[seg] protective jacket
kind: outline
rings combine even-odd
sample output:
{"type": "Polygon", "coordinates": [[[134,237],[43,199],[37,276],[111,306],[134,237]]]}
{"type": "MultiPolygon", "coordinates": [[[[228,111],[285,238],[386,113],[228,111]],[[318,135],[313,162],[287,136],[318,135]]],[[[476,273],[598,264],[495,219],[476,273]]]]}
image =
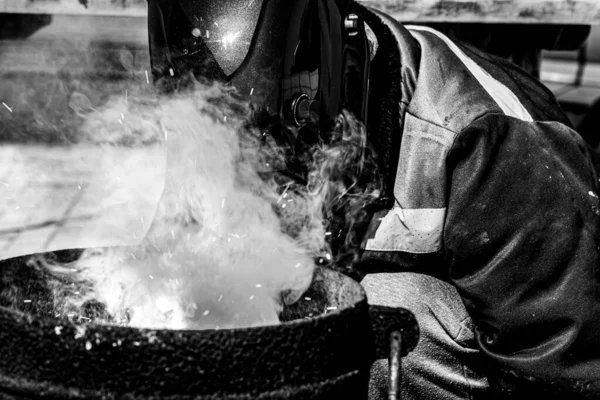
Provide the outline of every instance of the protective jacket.
{"type": "Polygon", "coordinates": [[[495,366],[513,376],[587,393],[600,393],[600,214],[598,165],[593,152],[573,128],[551,93],[538,81],[511,63],[455,43],[437,31],[422,27],[405,27],[385,15],[376,12],[367,16],[367,22],[381,39],[377,50],[397,59],[399,74],[388,76],[390,90],[397,95],[399,106],[390,111],[398,121],[393,129],[372,139],[379,144],[382,155],[382,168],[389,177],[389,191],[393,200],[373,218],[363,245],[363,259],[372,268],[419,271],[447,277],[457,288],[477,328],[477,344],[495,366]]]}

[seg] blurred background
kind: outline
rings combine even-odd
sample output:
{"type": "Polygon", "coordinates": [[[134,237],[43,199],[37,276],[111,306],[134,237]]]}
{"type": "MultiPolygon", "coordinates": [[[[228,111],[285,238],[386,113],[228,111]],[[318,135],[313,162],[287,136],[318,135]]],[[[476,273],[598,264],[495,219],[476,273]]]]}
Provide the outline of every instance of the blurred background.
{"type": "MultiPolygon", "coordinates": [[[[0,0],[0,142],[19,142],[68,143],[75,140],[75,130],[87,113],[104,103],[111,96],[127,96],[149,85],[150,72],[147,38],[145,0],[0,0]]],[[[599,145],[600,137],[596,132],[600,117],[600,25],[600,8],[587,0],[508,0],[503,2],[454,0],[450,1],[364,0],[364,4],[382,9],[404,22],[430,25],[459,40],[470,43],[489,52],[512,60],[537,76],[555,95],[575,125],[595,148],[599,145]]]]}
{"type": "Polygon", "coordinates": [[[600,125],[600,26],[592,26],[588,38],[579,48],[568,51],[544,51],[541,66],[541,79],[553,92],[578,129],[588,136],[596,148],[600,139],[595,131],[600,125]]]}

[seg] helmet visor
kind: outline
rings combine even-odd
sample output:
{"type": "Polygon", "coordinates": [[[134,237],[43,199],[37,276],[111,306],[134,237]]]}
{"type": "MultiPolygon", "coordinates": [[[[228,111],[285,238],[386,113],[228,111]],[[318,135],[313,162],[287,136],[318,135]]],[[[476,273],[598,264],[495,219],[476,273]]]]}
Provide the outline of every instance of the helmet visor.
{"type": "Polygon", "coordinates": [[[196,52],[204,52],[208,50],[226,77],[230,77],[240,66],[248,54],[262,8],[263,0],[221,0],[215,1],[195,0],[181,0],[179,4],[188,26],[188,32],[182,31],[180,44],[185,48],[179,49],[183,55],[192,55],[196,52]]]}

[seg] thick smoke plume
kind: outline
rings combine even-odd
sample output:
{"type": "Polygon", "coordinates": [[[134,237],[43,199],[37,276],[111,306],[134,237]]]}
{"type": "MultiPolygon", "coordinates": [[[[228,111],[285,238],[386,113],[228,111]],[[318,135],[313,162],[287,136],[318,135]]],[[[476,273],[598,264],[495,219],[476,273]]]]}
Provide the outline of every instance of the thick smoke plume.
{"type": "Polygon", "coordinates": [[[147,72],[128,72],[140,62],[127,49],[116,53],[121,69],[99,79],[86,73],[88,59],[80,58],[63,48],[66,55],[53,61],[57,66],[55,78],[48,74],[45,62],[40,85],[28,86],[32,79],[21,79],[1,84],[3,99],[8,99],[12,109],[0,127],[4,142],[36,141],[76,149],[80,145],[136,151],[159,147],[166,155],[164,188],[153,221],[140,221],[141,225],[150,225],[148,233],[138,246],[130,246],[86,249],[80,259],[69,264],[59,263],[52,258],[36,257],[34,261],[60,279],[51,279],[55,295],[55,315],[68,317],[77,322],[90,321],[139,327],[182,329],[227,328],[277,323],[283,305],[297,300],[310,284],[315,264],[324,264],[348,273],[359,254],[359,245],[370,215],[369,209],[378,200],[380,186],[373,154],[368,147],[364,127],[346,112],[339,116],[327,142],[316,141],[299,154],[278,142],[265,127],[254,125],[248,103],[237,99],[233,88],[195,83],[195,89],[163,96],[152,92],[147,72]]]}
{"type": "Polygon", "coordinates": [[[244,106],[233,101],[226,105],[223,101],[233,98],[219,86],[201,87],[190,93],[161,98],[115,103],[90,116],[82,130],[89,141],[107,146],[139,147],[160,142],[167,154],[167,172],[164,192],[148,234],[140,246],[88,250],[73,267],[79,271],[80,280],[89,283],[88,294],[67,302],[67,307],[75,307],[93,298],[106,305],[106,312],[116,322],[140,327],[203,328],[247,326],[276,323],[283,303],[296,300],[311,282],[314,264],[311,251],[319,251],[323,244],[316,244],[315,249],[302,245],[283,233],[282,221],[274,210],[280,196],[276,186],[260,177],[257,168],[257,157],[242,147],[242,142],[258,144],[259,132],[238,128],[244,106]]]}
{"type": "Polygon", "coordinates": [[[374,170],[374,164],[365,161],[365,129],[349,114],[341,114],[329,144],[317,143],[305,155],[309,162],[299,174],[305,179],[289,179],[289,153],[264,137],[265,133],[243,122],[250,118],[246,104],[235,100],[235,92],[217,85],[209,86],[197,85],[194,91],[166,97],[114,103],[90,116],[82,130],[86,140],[105,146],[137,147],[160,143],[168,154],[165,189],[148,234],[140,246],[88,250],[71,268],[78,271],[79,296],[69,296],[63,305],[63,313],[81,314],[82,306],[97,300],[106,307],[99,316],[106,322],[141,327],[186,329],[227,328],[277,323],[283,305],[296,301],[310,285],[315,262],[349,269],[358,253],[361,227],[367,219],[365,208],[379,196],[377,179],[364,182],[364,169],[374,170]]]}

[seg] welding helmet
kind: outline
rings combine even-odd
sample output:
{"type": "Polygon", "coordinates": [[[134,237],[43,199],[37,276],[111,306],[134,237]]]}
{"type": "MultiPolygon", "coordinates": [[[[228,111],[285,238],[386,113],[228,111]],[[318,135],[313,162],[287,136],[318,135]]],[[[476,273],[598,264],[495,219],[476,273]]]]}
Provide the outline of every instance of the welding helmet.
{"type": "Polygon", "coordinates": [[[218,81],[235,86],[237,93],[246,96],[255,109],[264,115],[282,120],[299,127],[311,123],[322,126],[330,124],[343,109],[349,110],[366,125],[368,96],[369,50],[363,23],[353,9],[359,5],[350,0],[149,0],[149,39],[152,71],[155,82],[175,80],[192,73],[198,80],[218,81]]]}

